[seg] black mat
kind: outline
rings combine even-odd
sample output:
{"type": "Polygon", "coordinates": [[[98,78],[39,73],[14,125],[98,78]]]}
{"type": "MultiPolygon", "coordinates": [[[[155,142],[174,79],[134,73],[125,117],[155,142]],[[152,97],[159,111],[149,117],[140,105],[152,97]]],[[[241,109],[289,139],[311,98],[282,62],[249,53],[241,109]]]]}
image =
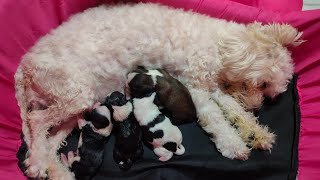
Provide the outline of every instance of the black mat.
{"type": "MultiPolygon", "coordinates": [[[[261,124],[267,124],[277,135],[276,143],[273,148],[271,154],[267,151],[262,151],[252,150],[249,160],[245,161],[231,160],[224,157],[218,152],[214,145],[200,127],[196,123],[180,126],[183,136],[183,144],[186,149],[186,153],[182,156],[174,156],[169,162],[161,163],[149,148],[145,147],[144,159],[133,166],[130,170],[125,172],[121,171],[113,161],[112,156],[114,140],[112,136],[105,148],[105,154],[104,163],[99,172],[93,179],[98,180],[116,179],[119,180],[148,180],[146,179],[155,180],[189,180],[193,179],[200,180],[210,179],[225,180],[237,179],[246,180],[294,180],[297,172],[297,149],[300,117],[298,103],[298,98],[296,90],[296,81],[297,77],[295,77],[290,84],[287,92],[278,97],[276,101],[266,101],[265,105],[257,113],[261,124]]],[[[73,137],[69,138],[68,146],[75,146],[77,133],[73,133],[73,137]]]]}

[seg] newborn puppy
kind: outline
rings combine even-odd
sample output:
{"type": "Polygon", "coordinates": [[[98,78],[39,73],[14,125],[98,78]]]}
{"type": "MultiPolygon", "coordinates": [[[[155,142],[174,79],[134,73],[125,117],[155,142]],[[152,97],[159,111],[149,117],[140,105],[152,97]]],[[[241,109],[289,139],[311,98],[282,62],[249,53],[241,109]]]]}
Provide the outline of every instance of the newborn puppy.
{"type": "Polygon", "coordinates": [[[144,90],[143,91],[147,93],[142,97],[138,97],[132,92],[133,100],[134,114],[140,125],[142,129],[144,137],[146,141],[153,145],[154,153],[158,156],[160,161],[167,161],[175,154],[180,155],[184,154],[185,150],[182,144],[182,136],[181,132],[177,126],[172,125],[170,119],[160,112],[158,106],[154,102],[156,94],[155,92],[148,92],[144,90]]]}
{"type": "Polygon", "coordinates": [[[87,112],[85,115],[85,120],[83,119],[78,120],[78,124],[80,129],[82,130],[78,144],[78,150],[74,156],[74,152],[70,151],[68,154],[68,158],[63,154],[61,154],[61,159],[64,164],[71,168],[71,171],[73,171],[77,180],[79,179],[84,180],[90,179],[96,174],[100,167],[103,161],[104,149],[105,145],[107,142],[113,126],[111,122],[111,118],[109,109],[105,106],[98,103],[91,112],[87,112]]]}
{"type": "Polygon", "coordinates": [[[133,114],[133,107],[130,101],[127,101],[125,95],[117,91],[112,93],[106,98],[105,105],[109,107],[112,112],[113,122],[114,127],[113,129],[115,136],[115,144],[113,154],[114,161],[118,164],[119,168],[123,170],[127,170],[130,169],[133,163],[142,158],[143,153],[142,134],[140,127],[133,114]]]}
{"type": "Polygon", "coordinates": [[[155,70],[148,70],[141,66],[140,66],[131,73],[128,74],[128,85],[132,93],[141,98],[144,91],[148,91],[152,89],[156,91],[156,98],[155,103],[160,107],[164,107],[161,110],[165,115],[171,119],[171,121],[174,125],[178,125],[191,122],[197,119],[197,115],[195,106],[193,102],[190,94],[187,88],[180,82],[164,70],[159,69],[155,70]]]}

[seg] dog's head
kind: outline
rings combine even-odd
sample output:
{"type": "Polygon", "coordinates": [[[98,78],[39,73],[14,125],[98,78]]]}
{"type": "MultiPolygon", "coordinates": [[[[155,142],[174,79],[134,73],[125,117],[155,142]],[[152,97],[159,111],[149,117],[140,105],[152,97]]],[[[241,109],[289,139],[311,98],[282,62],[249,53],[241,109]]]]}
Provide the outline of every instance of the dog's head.
{"type": "Polygon", "coordinates": [[[136,98],[142,98],[149,94],[150,94],[155,91],[155,86],[151,76],[146,74],[141,74],[134,72],[128,74],[128,82],[127,82],[129,89],[131,97],[136,98]]]}
{"type": "Polygon", "coordinates": [[[246,30],[238,32],[239,34],[225,38],[220,44],[220,55],[223,62],[223,67],[219,75],[219,83],[224,90],[232,95],[242,103],[246,108],[251,109],[260,107],[263,101],[265,96],[273,98],[285,91],[294,71],[291,55],[286,47],[290,45],[298,45],[303,42],[298,40],[302,34],[290,25],[284,24],[275,24],[263,25],[259,23],[254,23],[247,25],[246,30]]]}

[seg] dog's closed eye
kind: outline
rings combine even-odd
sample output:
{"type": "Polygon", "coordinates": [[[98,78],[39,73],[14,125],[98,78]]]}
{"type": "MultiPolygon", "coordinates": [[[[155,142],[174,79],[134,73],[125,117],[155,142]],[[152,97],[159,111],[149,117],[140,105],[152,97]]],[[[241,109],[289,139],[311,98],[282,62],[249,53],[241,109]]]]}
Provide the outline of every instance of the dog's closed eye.
{"type": "Polygon", "coordinates": [[[259,89],[264,90],[268,87],[268,83],[266,82],[265,82],[259,86],[259,89]]]}

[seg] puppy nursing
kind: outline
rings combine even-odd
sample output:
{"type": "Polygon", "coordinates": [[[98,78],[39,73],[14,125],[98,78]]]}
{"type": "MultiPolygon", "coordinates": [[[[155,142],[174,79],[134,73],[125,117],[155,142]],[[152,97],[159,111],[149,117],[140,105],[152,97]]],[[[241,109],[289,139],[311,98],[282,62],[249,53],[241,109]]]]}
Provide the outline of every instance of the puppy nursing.
{"type": "Polygon", "coordinates": [[[174,153],[178,155],[182,155],[185,150],[182,144],[182,136],[181,132],[178,127],[174,126],[166,116],[161,113],[159,109],[154,103],[155,98],[156,94],[154,91],[152,94],[146,94],[145,97],[139,98],[133,98],[134,112],[135,116],[139,123],[143,131],[144,136],[148,142],[152,144],[154,149],[154,153],[160,157],[159,160],[162,161],[168,161],[172,157],[174,153]]]}
{"type": "Polygon", "coordinates": [[[159,107],[155,104],[156,98],[157,93],[155,92],[156,76],[163,76],[158,70],[146,70],[145,74],[137,74],[136,72],[128,74],[128,85],[130,89],[130,94],[133,98],[134,114],[139,123],[142,128],[145,139],[151,144],[152,144],[154,149],[154,153],[159,156],[159,161],[168,161],[174,154],[181,155],[185,152],[185,150],[182,144],[182,136],[181,132],[178,127],[172,124],[169,118],[160,112],[159,107]]]}
{"type": "Polygon", "coordinates": [[[108,140],[112,130],[113,126],[111,122],[110,112],[108,108],[98,103],[91,112],[86,113],[85,120],[82,119],[78,121],[79,128],[82,129],[78,145],[78,149],[74,156],[74,152],[70,151],[67,158],[64,154],[61,154],[61,159],[64,164],[65,165],[71,168],[71,171],[74,172],[76,179],[80,179],[87,180],[92,178],[97,172],[102,164],[103,160],[105,144],[106,144],[108,140]]]}
{"type": "Polygon", "coordinates": [[[156,93],[155,104],[160,107],[162,112],[165,112],[165,115],[170,118],[171,122],[175,125],[178,125],[194,121],[197,119],[196,109],[191,97],[190,93],[186,87],[179,81],[171,76],[169,73],[162,69],[147,70],[145,67],[140,66],[132,72],[128,74],[128,78],[127,87],[129,85],[131,94],[133,94],[137,97],[144,97],[142,96],[153,89],[156,93]]]}
{"type": "Polygon", "coordinates": [[[127,101],[125,95],[117,91],[110,94],[106,99],[104,105],[110,108],[112,112],[113,124],[114,125],[113,132],[116,138],[115,143],[113,154],[114,161],[117,163],[120,169],[126,170],[130,169],[133,164],[137,161],[142,158],[143,152],[142,133],[138,123],[135,118],[133,114],[133,107],[130,101],[127,101]]]}

